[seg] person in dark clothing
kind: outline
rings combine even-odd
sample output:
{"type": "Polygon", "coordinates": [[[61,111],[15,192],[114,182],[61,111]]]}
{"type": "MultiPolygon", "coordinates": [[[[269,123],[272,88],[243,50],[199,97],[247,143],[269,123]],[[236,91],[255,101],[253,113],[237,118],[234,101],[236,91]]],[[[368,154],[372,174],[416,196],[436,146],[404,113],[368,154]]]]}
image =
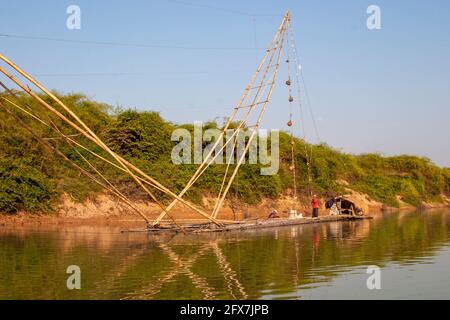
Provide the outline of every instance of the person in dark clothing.
{"type": "Polygon", "coordinates": [[[312,212],[312,216],[313,218],[317,218],[319,213],[319,202],[316,195],[314,195],[312,200],[311,202],[313,210],[312,212]]]}
{"type": "Polygon", "coordinates": [[[326,202],[326,209],[328,209],[332,208],[335,202],[335,199],[333,198],[329,198],[326,202]]]}
{"type": "Polygon", "coordinates": [[[267,220],[272,219],[280,218],[280,217],[277,210],[273,210],[269,215],[267,219],[267,220]]]}

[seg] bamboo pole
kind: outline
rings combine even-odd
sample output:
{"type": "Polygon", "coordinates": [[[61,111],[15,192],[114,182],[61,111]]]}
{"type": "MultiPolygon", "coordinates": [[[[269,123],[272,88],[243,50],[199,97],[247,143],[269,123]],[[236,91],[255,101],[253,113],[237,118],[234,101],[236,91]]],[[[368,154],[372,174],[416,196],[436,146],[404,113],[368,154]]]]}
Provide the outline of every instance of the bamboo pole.
{"type": "MultiPolygon", "coordinates": [[[[139,180],[135,179],[135,175],[126,167],[116,154],[105,145],[103,143],[99,138],[94,135],[92,135],[85,131],[70,120],[58,111],[45,102],[45,101],[21,83],[14,77],[8,73],[4,69],[0,67],[0,71],[10,78],[12,81],[18,85],[29,94],[43,105],[49,110],[55,114],[75,129],[81,133],[87,138],[95,143],[111,155],[118,161],[131,177],[137,181],[139,185],[143,186],[139,180]]],[[[143,188],[152,198],[152,199],[156,200],[153,194],[144,186],[143,188]]],[[[87,127],[84,123],[82,124],[87,127]]]]}
{"type": "MultiPolygon", "coordinates": [[[[123,168],[113,163],[87,148],[77,142],[61,132],[58,128],[54,123],[49,124],[37,116],[4,97],[0,97],[4,100],[47,127],[51,129],[61,136],[67,144],[71,146],[78,155],[107,183],[114,192],[117,195],[145,220],[148,224],[150,221],[147,216],[137,209],[128,198],[124,195],[99,171],[72,145],[74,144],[89,152],[90,153],[120,170],[126,172],[123,168]]],[[[184,228],[180,225],[177,222],[171,215],[168,215],[173,222],[182,232],[186,234],[184,228]]],[[[17,96],[6,86],[0,81],[0,86],[1,86],[10,93],[17,98],[17,96]]],[[[150,184],[147,180],[137,177],[143,182],[150,184]]]]}
{"type": "MultiPolygon", "coordinates": [[[[4,74],[31,96],[41,104],[87,138],[95,143],[114,158],[125,170],[150,196],[155,202],[159,202],[156,198],[141,182],[131,170],[133,170],[146,178],[156,187],[168,195],[175,198],[190,208],[194,210],[215,224],[221,227],[221,223],[215,219],[213,219],[207,214],[187,201],[186,201],[162,185],[157,181],[146,174],[141,170],[110,150],[97,136],[90,134],[91,130],[85,131],[47,103],[30,89],[24,85],[14,77],[1,67],[0,66],[0,71],[4,74]]],[[[45,93],[57,102],[60,106],[64,106],[63,109],[69,111],[69,114],[74,114],[76,118],[81,122],[77,116],[55,96],[29,76],[22,70],[5,57],[0,54],[0,59],[6,62],[26,78],[28,79],[45,93]]],[[[164,205],[159,207],[164,210],[164,205]]],[[[83,127],[86,126],[83,122],[83,127]]]]}
{"type": "Polygon", "coordinates": [[[95,166],[76,149],[69,141],[66,135],[65,135],[52,123],[49,125],[64,138],[67,144],[71,146],[74,151],[80,156],[85,163],[105,181],[116,194],[136,212],[148,223],[149,220],[147,216],[134,206],[131,201],[110,182],[95,166]]]}
{"type": "Polygon", "coordinates": [[[43,139],[30,127],[25,123],[13,112],[0,101],[0,106],[10,115],[16,120],[18,124],[24,128],[30,133],[31,133],[34,138],[48,149],[63,158],[64,160],[77,169],[83,174],[107,190],[114,194],[120,198],[126,203],[134,210],[148,223],[150,222],[148,218],[136,208],[125,198],[121,194],[116,192],[99,181],[91,174],[68,158],[60,151],[49,143],[43,139]]]}
{"type": "MultiPolygon", "coordinates": [[[[121,193],[102,175],[99,173],[104,180],[110,185],[111,189],[100,183],[97,179],[93,179],[93,175],[84,170],[71,160],[66,157],[65,155],[58,151],[57,154],[61,156],[64,160],[74,166],[78,169],[84,174],[103,187],[120,198],[136,212],[147,222],[150,220],[139,210],[121,193]]],[[[38,136],[31,127],[27,125],[19,118],[8,108],[4,104],[0,102],[0,104],[7,113],[14,117],[17,122],[24,128],[28,131],[41,143],[49,149],[55,151],[56,148],[52,146],[46,141],[38,136]]],[[[61,135],[66,138],[57,128],[56,126],[52,127],[52,126],[30,112],[22,108],[16,104],[3,97],[1,98],[14,106],[31,117],[48,127],[56,131],[61,135]]],[[[17,98],[14,92],[5,85],[0,81],[0,85],[9,93],[13,95],[17,98]]],[[[88,164],[98,172],[92,164],[80,154],[79,154],[88,164]]]]}
{"type": "MultiPolygon", "coordinates": [[[[163,210],[164,206],[161,205],[153,194],[136,176],[112,150],[104,144],[86,124],[73,112],[66,106],[55,96],[27,74],[17,66],[5,57],[0,54],[0,58],[7,63],[23,76],[39,88],[50,97],[55,101],[84,128],[82,129],[77,126],[73,127],[89,138],[114,158],[141,187],[163,210]]],[[[40,97],[33,93],[30,89],[25,87],[19,83],[16,79],[7,73],[4,69],[0,67],[0,71],[6,75],[18,85],[27,92],[40,102],[44,102],[44,105],[50,106],[43,101],[40,97]]],[[[72,123],[71,121],[61,114],[62,113],[57,112],[56,114],[61,118],[68,123],[72,123]]],[[[57,109],[52,108],[48,108],[55,113],[57,109]]]]}
{"type": "MultiPolygon", "coordinates": [[[[297,174],[295,158],[295,151],[294,128],[292,121],[293,115],[293,111],[292,102],[290,98],[290,119],[289,121],[291,141],[290,140],[291,148],[291,166],[290,170],[292,171],[293,179],[293,188],[294,190],[293,195],[292,208],[290,209],[295,209],[297,196],[297,178],[296,174],[297,174]]],[[[287,48],[286,53],[287,57],[288,75],[289,83],[291,80],[291,64],[290,66],[291,61],[290,54],[289,49],[290,51],[289,33],[290,25],[287,29],[286,40],[286,44],[287,48]]],[[[292,97],[292,90],[291,83],[288,84],[289,97],[292,97]]],[[[298,98],[300,102],[300,95],[298,98]]]]}
{"type": "MultiPolygon", "coordinates": [[[[71,136],[64,135],[63,139],[64,138],[72,143],[88,152],[99,159],[121,171],[126,173],[126,170],[122,167],[105,158],[93,151],[78,142],[70,137],[71,136]]],[[[39,122],[50,129],[55,130],[54,128],[40,118],[34,114],[26,110],[15,103],[4,97],[1,97],[1,99],[7,102],[16,108],[39,122]]],[[[147,184],[161,191],[164,190],[159,189],[150,182],[139,176],[138,177],[142,182],[147,184]]],[[[4,86],[2,82],[0,80],[0,85],[4,86]]]]}

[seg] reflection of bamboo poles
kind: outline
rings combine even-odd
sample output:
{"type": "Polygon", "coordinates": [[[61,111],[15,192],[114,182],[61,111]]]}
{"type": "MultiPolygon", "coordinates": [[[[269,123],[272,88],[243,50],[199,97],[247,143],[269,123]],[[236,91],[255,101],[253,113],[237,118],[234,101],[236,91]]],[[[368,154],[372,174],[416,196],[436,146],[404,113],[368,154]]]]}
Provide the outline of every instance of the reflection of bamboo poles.
{"type": "MultiPolygon", "coordinates": [[[[76,121],[78,125],[69,119],[57,110],[47,103],[39,96],[0,66],[0,71],[49,111],[58,117],[89,140],[93,142],[110,155],[119,165],[151,198],[155,202],[164,210],[164,206],[158,201],[156,197],[144,184],[139,176],[140,175],[146,179],[153,187],[178,200],[190,208],[194,210],[217,225],[222,225],[217,220],[210,217],[210,216],[177,195],[146,174],[141,170],[124,159],[108,148],[83,121],[53,94],[8,59],[2,55],[0,55],[0,59],[4,61],[24,77],[40,89],[55,102],[76,121]]],[[[149,222],[148,218],[144,218],[145,222],[149,222]]]]}
{"type": "Polygon", "coordinates": [[[127,272],[131,265],[135,264],[137,260],[143,256],[145,252],[147,252],[148,247],[140,248],[124,258],[120,263],[120,265],[112,271],[109,275],[102,277],[105,279],[99,282],[95,285],[98,291],[106,291],[115,286],[115,280],[121,277],[125,273],[127,272]]]}
{"type": "Polygon", "coordinates": [[[296,261],[296,271],[294,277],[294,281],[296,289],[297,288],[299,283],[300,278],[299,277],[300,273],[299,254],[300,248],[299,246],[297,237],[295,237],[294,240],[295,257],[296,261]]]}
{"type": "Polygon", "coordinates": [[[227,286],[231,295],[236,299],[233,293],[233,283],[237,287],[241,295],[241,299],[247,299],[247,295],[243,286],[240,282],[235,271],[231,267],[229,262],[227,261],[225,256],[219,246],[217,242],[211,243],[211,245],[217,258],[218,263],[221,270],[224,276],[225,281],[227,282],[227,286]]]}
{"type": "Polygon", "coordinates": [[[237,288],[241,299],[247,299],[248,296],[243,285],[239,281],[237,273],[232,268],[226,257],[218,245],[217,241],[210,242],[202,245],[198,251],[187,259],[182,259],[179,255],[174,252],[170,246],[158,240],[158,245],[161,249],[168,257],[173,264],[173,266],[157,277],[157,281],[152,282],[150,286],[137,292],[127,295],[125,299],[141,298],[152,298],[160,292],[164,284],[170,281],[178,275],[183,274],[187,276],[195,287],[201,289],[205,299],[213,299],[217,293],[214,289],[209,286],[205,279],[196,274],[192,270],[193,266],[198,259],[206,254],[210,250],[212,250],[216,258],[220,270],[223,275],[228,291],[233,298],[236,299],[233,289],[237,288]]]}
{"type": "MultiPolygon", "coordinates": [[[[281,35],[285,33],[290,20],[290,12],[288,11],[285,15],[283,20],[279,28],[255,73],[253,74],[249,83],[245,89],[237,105],[234,109],[224,128],[209,152],[194,174],[179,195],[181,197],[186,193],[204,172],[213,162],[218,155],[217,152],[214,158],[210,159],[216,148],[222,140],[226,131],[227,131],[240,110],[243,108],[242,105],[248,94],[253,87],[253,85],[266,62],[267,58],[271,55],[272,59],[277,47],[279,41],[281,53],[282,41],[280,42],[281,35]]],[[[225,145],[221,147],[221,151],[230,143],[235,135],[239,132],[246,122],[246,120],[255,106],[259,104],[254,101],[249,107],[247,114],[241,122],[233,134],[233,136],[226,141],[225,145]]],[[[161,220],[163,219],[167,212],[171,210],[178,200],[176,198],[166,209],[166,211],[161,213],[159,217],[155,220],[154,225],[158,225],[161,220]]],[[[219,207],[217,202],[212,215],[213,218],[216,215],[219,207]]],[[[263,84],[257,86],[258,90],[254,100],[256,100],[263,85],[263,84]]],[[[267,100],[263,102],[264,106],[264,111],[270,99],[271,92],[267,100]]],[[[270,93],[272,90],[274,85],[274,81],[269,84],[271,87],[270,93]]],[[[268,64],[265,74],[267,73],[267,69],[271,67],[271,63],[268,64]]],[[[276,74],[278,71],[279,62],[276,66],[276,74]]],[[[222,184],[221,191],[222,193],[223,186],[222,184]]]]}
{"type": "Polygon", "coordinates": [[[192,256],[186,260],[182,259],[167,245],[158,241],[158,245],[169,258],[173,264],[173,267],[167,270],[161,275],[159,275],[157,281],[152,282],[150,286],[136,293],[127,295],[126,299],[131,299],[135,297],[140,299],[145,298],[150,298],[159,293],[163,285],[171,280],[179,274],[185,274],[190,278],[193,284],[197,285],[197,287],[201,289],[206,299],[212,299],[214,296],[214,290],[210,288],[205,280],[192,272],[192,268],[197,259],[203,256],[209,249],[209,245],[204,245],[192,256]]]}
{"type": "Polygon", "coordinates": [[[201,290],[204,295],[204,299],[210,299],[214,298],[214,289],[212,289],[204,279],[196,274],[191,270],[196,259],[192,261],[191,265],[183,265],[182,261],[178,255],[166,244],[159,244],[162,249],[169,257],[172,262],[180,263],[182,264],[181,272],[187,275],[191,280],[194,285],[201,290]]]}

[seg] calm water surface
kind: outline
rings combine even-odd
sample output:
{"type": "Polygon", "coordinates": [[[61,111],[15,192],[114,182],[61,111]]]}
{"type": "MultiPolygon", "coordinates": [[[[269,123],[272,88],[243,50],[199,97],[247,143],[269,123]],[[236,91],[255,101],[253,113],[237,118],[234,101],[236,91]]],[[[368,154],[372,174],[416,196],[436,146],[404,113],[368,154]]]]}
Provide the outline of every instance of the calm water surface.
{"type": "Polygon", "coordinates": [[[121,233],[120,227],[90,226],[52,226],[31,229],[22,227],[12,228],[0,227],[0,299],[377,299],[381,298],[394,299],[450,299],[450,210],[379,214],[372,220],[292,227],[236,233],[191,236],[153,236],[143,233],[121,233]],[[81,269],[81,290],[69,291],[66,286],[68,265],[78,265],[81,269]],[[370,264],[381,267],[381,290],[367,290],[367,268],[370,264]]]}

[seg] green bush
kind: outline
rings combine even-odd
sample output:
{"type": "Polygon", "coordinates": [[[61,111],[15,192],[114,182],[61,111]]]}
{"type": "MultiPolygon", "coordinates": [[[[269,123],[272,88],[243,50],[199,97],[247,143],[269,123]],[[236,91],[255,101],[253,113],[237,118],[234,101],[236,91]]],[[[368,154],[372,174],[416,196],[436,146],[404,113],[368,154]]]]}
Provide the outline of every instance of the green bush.
{"type": "Polygon", "coordinates": [[[161,156],[170,154],[172,148],[171,135],[174,127],[162,119],[158,113],[152,112],[139,112],[131,110],[127,110],[120,113],[115,120],[111,122],[109,127],[105,130],[105,137],[108,144],[113,150],[124,156],[134,157],[153,161],[159,159],[161,156]]]}
{"type": "Polygon", "coordinates": [[[447,168],[443,169],[443,175],[445,183],[444,192],[448,195],[450,195],[450,168],[447,168]]]}
{"type": "Polygon", "coordinates": [[[32,212],[45,210],[50,212],[52,201],[56,192],[56,187],[52,180],[40,170],[35,168],[25,161],[21,159],[5,158],[0,159],[0,212],[10,213],[14,213],[22,210],[32,212]]]}

